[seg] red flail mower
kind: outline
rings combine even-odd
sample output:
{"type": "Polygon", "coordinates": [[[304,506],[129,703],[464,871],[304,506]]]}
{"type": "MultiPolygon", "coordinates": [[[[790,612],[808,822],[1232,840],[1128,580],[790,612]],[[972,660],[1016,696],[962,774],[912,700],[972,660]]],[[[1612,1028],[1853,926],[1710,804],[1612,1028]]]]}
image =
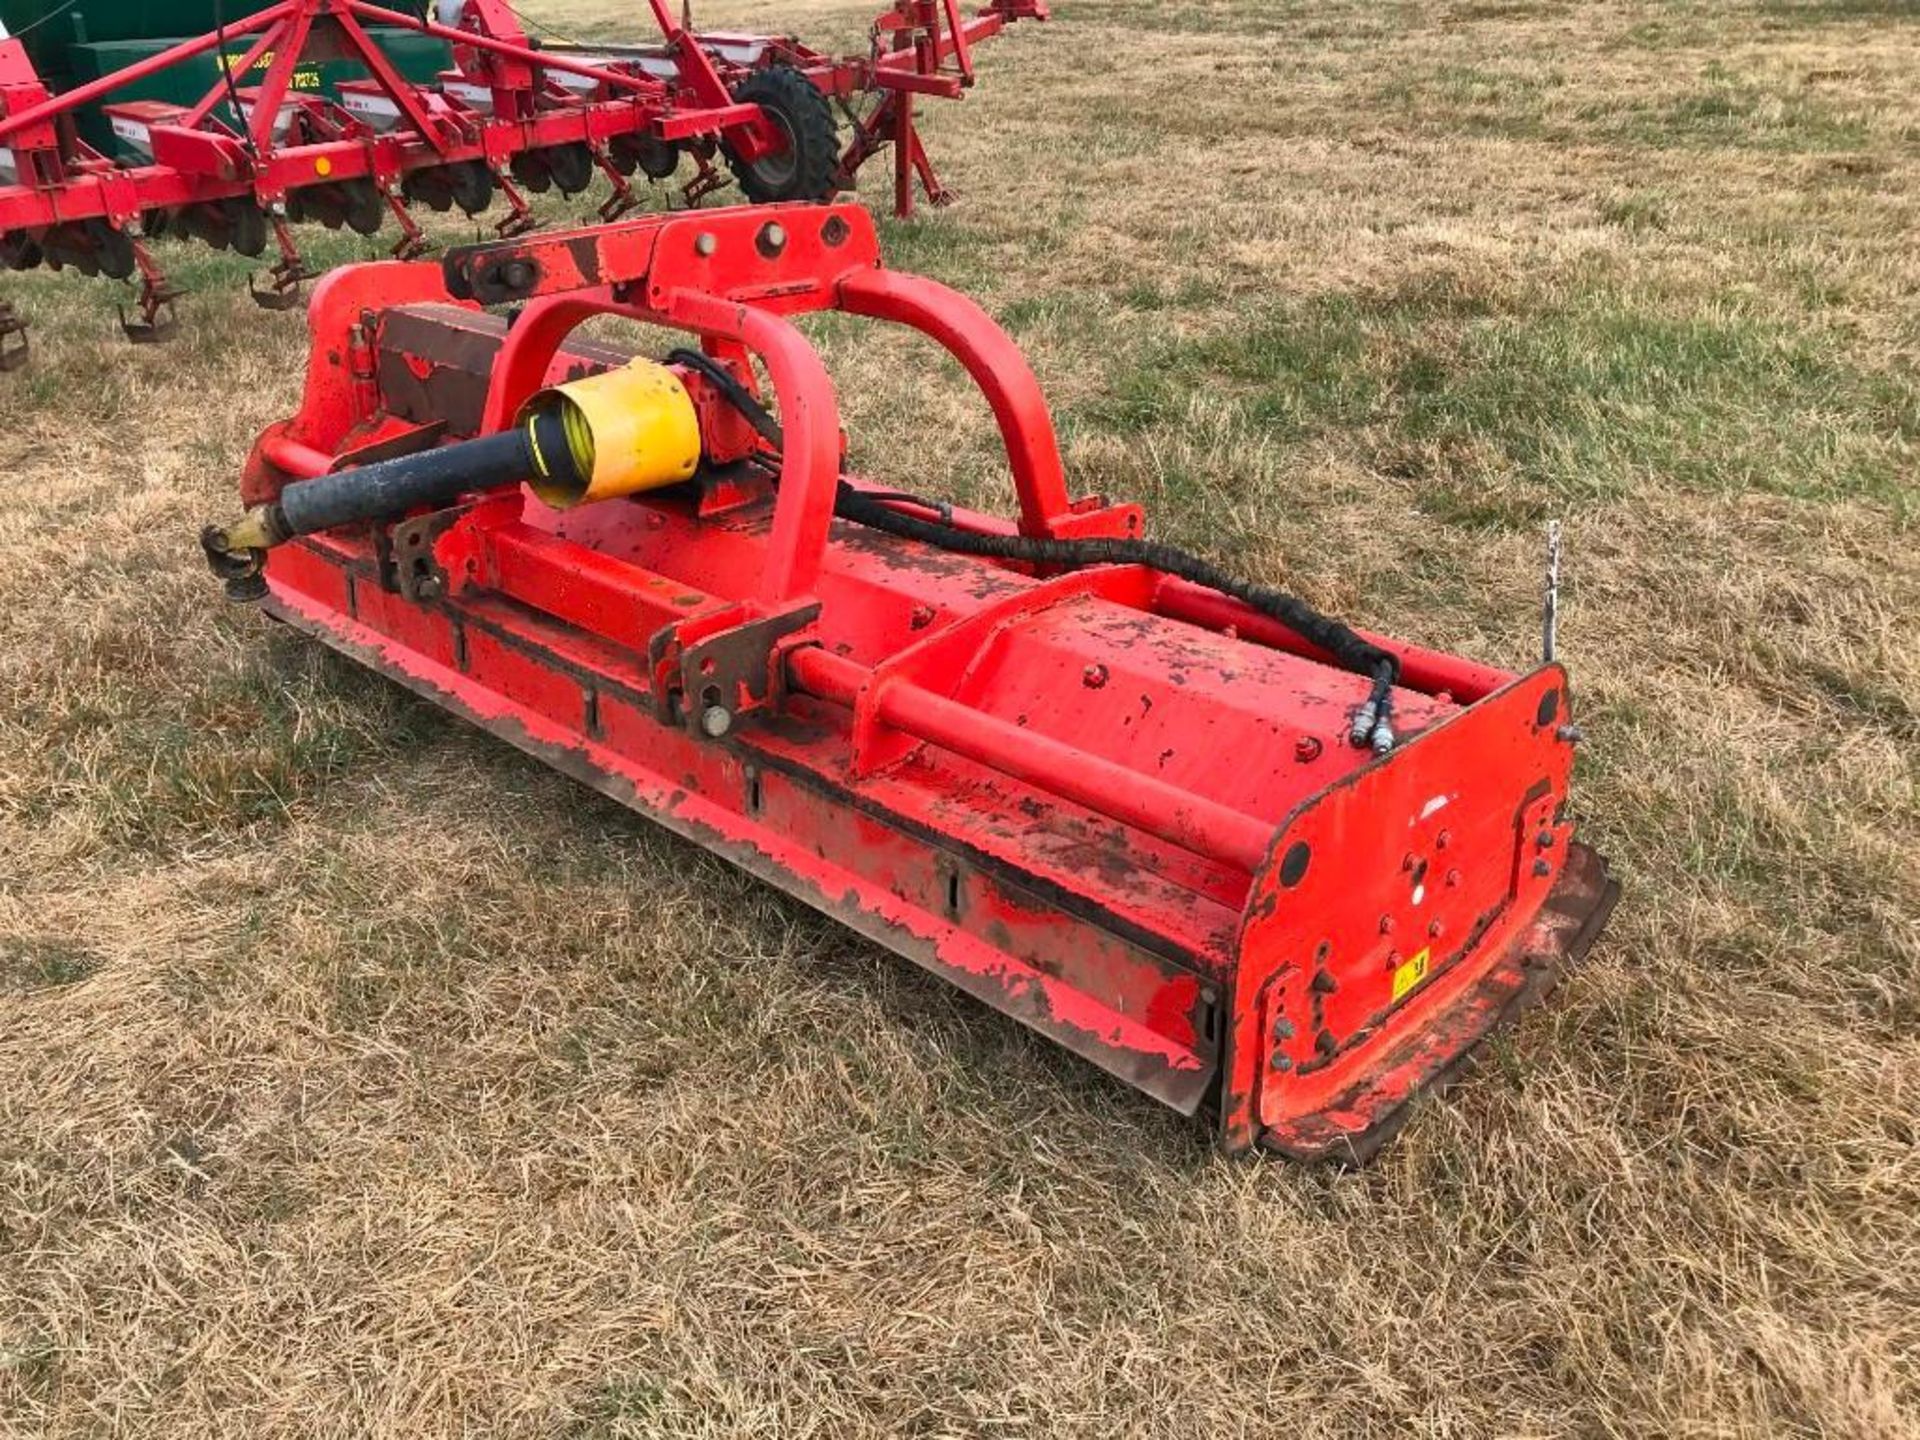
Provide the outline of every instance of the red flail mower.
{"type": "MultiPolygon", "coordinates": [[[[128,338],[146,342],[169,334],[178,290],[164,274],[148,242],[175,233],[254,257],[275,246],[278,259],[253,296],[268,308],[292,308],[310,276],[288,223],[307,220],[372,236],[391,218],[400,232],[394,255],[413,259],[427,247],[408,205],[477,214],[504,199],[501,235],[525,233],[537,224],[524,192],[582,193],[601,175],[611,187],[599,217],[611,221],[639,204],[632,176],[663,182],[690,160],[683,201],[691,206],[728,182],[721,158],[750,201],[823,200],[851,186],[862,163],[887,146],[894,147],[896,213],[911,215],[916,182],[936,206],[948,201],[915,125],[916,98],[959,98],[975,79],[973,48],[1018,19],[1047,19],[1046,0],[992,0],[968,18],[957,0],[893,0],[873,24],[869,53],[837,59],[788,38],[691,30],[662,0],[646,0],[660,35],[652,44],[593,48],[534,44],[505,0],[434,0],[446,23],[361,0],[281,0],[60,95],[50,93],[20,40],[0,29],[0,268],[49,267],[140,282],[136,316],[121,315],[128,338]],[[212,52],[222,77],[193,105],[114,99],[116,93],[212,52]],[[449,44],[455,67],[427,86],[406,79],[368,30],[415,33],[449,44]],[[77,120],[97,105],[126,153],[112,158],[87,144],[77,120]],[[365,72],[328,95],[302,90],[316,65],[346,63],[365,72]],[[241,88],[233,77],[259,71],[260,83],[241,88]]],[[[0,371],[26,362],[26,321],[0,301],[0,371]]]]}
{"type": "Polygon", "coordinates": [[[1207,1112],[1227,1148],[1364,1160],[1491,1029],[1547,988],[1604,924],[1616,890],[1567,817],[1574,742],[1565,672],[1552,662],[1524,676],[1351,629],[1293,598],[1146,539],[1139,507],[1069,495],[1049,411],[1020,351],[978,305],[938,283],[884,267],[871,218],[858,206],[795,204],[660,216],[334,272],[312,296],[312,351],[301,410],[260,437],[244,472],[242,518],[202,536],[212,568],[241,597],[825,911],[1185,1114],[1207,1112]],[[960,360],[996,416],[1019,505],[1013,520],[959,510],[847,471],[835,392],[820,357],[788,317],[828,310],[916,328],[960,360]],[[686,331],[689,346],[643,359],[571,333],[601,315],[686,331]]]}

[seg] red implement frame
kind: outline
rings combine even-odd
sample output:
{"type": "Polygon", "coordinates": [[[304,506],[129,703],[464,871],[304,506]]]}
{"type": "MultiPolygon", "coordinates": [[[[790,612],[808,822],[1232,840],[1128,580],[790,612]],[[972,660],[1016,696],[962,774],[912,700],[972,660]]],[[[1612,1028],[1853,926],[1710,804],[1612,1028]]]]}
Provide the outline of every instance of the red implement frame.
{"type": "MultiPolygon", "coordinates": [[[[1211,1112],[1226,1146],[1363,1159],[1505,1014],[1545,989],[1602,924],[1615,892],[1565,815],[1574,739],[1560,667],[1519,675],[1374,636],[1403,660],[1394,709],[1405,740],[1384,758],[1347,744],[1349,717],[1368,684],[1254,610],[1145,566],[1108,566],[1049,576],[877,534],[832,518],[842,450],[836,397],[823,365],[789,317],[831,309],[911,326],[960,359],[999,421],[1020,511],[1014,523],[961,511],[955,522],[978,533],[1126,537],[1143,528],[1137,508],[1068,498],[1053,430],[1030,367],[978,306],[936,283],[883,268],[871,219],[855,206],[777,206],[664,217],[453,252],[442,267],[386,263],[339,272],[315,291],[313,356],[301,411],[261,436],[242,483],[249,504],[335,464],[493,430],[540,384],[619,363],[604,347],[568,338],[583,319],[611,314],[692,332],[722,362],[760,361],[785,433],[778,486],[755,480],[726,428],[710,417],[703,479],[673,490],[556,513],[516,488],[384,525],[312,537],[271,551],[266,573],[272,612],[843,920],[1177,1109],[1211,1112]],[[522,306],[509,330],[481,302],[522,306]]],[[[716,401],[697,372],[686,379],[704,415],[716,401]]]]}
{"type": "MultiPolygon", "coordinates": [[[[56,96],[49,93],[18,39],[0,40],[0,156],[9,156],[18,181],[0,185],[0,259],[21,269],[40,261],[141,279],[141,319],[128,334],[150,339],[175,296],[145,242],[168,223],[228,244],[238,205],[258,210],[281,257],[263,302],[288,301],[306,275],[284,220],[305,201],[329,224],[343,223],[349,197],[361,202],[361,224],[390,211],[403,233],[394,253],[411,257],[425,241],[405,209],[409,176],[470,167],[483,196],[497,189],[510,207],[501,234],[533,228],[533,217],[515,182],[521,158],[583,147],[581,185],[596,167],[613,187],[601,215],[609,220],[635,207],[633,144],[692,154],[699,171],[685,191],[692,202],[725,183],[712,161],[718,145],[748,163],[787,143],[759,105],[734,101],[734,91],[758,68],[789,65],[849,113],[853,132],[832,178],[835,188],[851,188],[861,163],[890,142],[900,149],[894,208],[910,215],[916,177],[935,204],[950,198],[930,165],[911,114],[914,95],[958,98],[973,81],[971,48],[1018,18],[1046,19],[1042,0],[993,0],[978,16],[962,19],[955,0],[897,0],[877,21],[870,55],[835,59],[784,38],[696,33],[683,26],[665,0],[648,0],[659,41],[596,52],[565,45],[535,48],[502,0],[469,0],[456,28],[391,10],[369,0],[280,0],[215,32],[189,39],[125,69],[56,96]],[[222,80],[189,108],[141,101],[114,107],[111,97],[139,80],[211,50],[234,76],[271,57],[257,85],[238,91],[222,80]],[[460,67],[437,87],[417,87],[395,72],[366,27],[408,28],[449,42],[460,67]],[[76,111],[97,102],[142,142],[151,162],[124,166],[86,146],[73,127],[76,111]],[[358,61],[370,75],[339,103],[295,89],[294,74],[315,53],[358,61]],[[370,108],[391,116],[391,124],[368,123],[370,108]],[[861,97],[873,97],[864,117],[852,107],[861,97]],[[227,47],[245,45],[237,64],[227,47]]],[[[0,368],[10,368],[6,338],[21,328],[0,306],[0,368]]]]}

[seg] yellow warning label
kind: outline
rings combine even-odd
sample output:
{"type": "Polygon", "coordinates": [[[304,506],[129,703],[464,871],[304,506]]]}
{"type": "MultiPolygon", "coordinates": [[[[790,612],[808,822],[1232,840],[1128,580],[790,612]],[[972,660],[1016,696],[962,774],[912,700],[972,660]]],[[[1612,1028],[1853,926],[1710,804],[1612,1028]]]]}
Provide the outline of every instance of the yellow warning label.
{"type": "Polygon", "coordinates": [[[1422,982],[1427,975],[1431,952],[1430,948],[1425,948],[1394,970],[1392,980],[1392,1000],[1398,1001],[1422,982]]]}

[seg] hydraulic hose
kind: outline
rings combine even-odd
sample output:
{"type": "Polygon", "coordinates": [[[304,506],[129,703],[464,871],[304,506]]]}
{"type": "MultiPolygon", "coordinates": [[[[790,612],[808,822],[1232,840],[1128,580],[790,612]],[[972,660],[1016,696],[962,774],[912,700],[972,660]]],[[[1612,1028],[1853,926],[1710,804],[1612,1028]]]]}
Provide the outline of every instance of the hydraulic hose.
{"type": "MultiPolygon", "coordinates": [[[[862,491],[842,480],[835,499],[835,515],[853,523],[957,553],[1065,570],[1112,564],[1142,565],[1227,595],[1270,618],[1328,654],[1342,668],[1372,679],[1368,698],[1351,716],[1350,741],[1382,753],[1393,747],[1392,689],[1399,675],[1399,658],[1291,594],[1232,576],[1205,559],[1167,544],[1116,538],[1060,539],[974,532],[954,524],[946,507],[912,495],[862,491]],[[909,513],[903,505],[929,512],[923,516],[909,513]]],[[[669,362],[700,372],[774,450],[768,461],[776,465],[784,440],[778,421],[725,365],[694,349],[670,351],[669,362]]]]}

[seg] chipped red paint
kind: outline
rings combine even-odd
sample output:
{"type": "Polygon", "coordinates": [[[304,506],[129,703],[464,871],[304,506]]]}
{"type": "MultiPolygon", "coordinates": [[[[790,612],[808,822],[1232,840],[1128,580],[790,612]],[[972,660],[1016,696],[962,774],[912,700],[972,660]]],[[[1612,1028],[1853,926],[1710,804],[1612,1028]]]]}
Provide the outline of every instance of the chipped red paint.
{"type": "MultiPolygon", "coordinates": [[[[1602,919],[1612,891],[1563,818],[1571,764],[1565,675],[1555,666],[1522,677],[1410,647],[1395,716],[1407,739],[1383,760],[1347,744],[1348,717],[1366,685],[1239,607],[1140,566],[1047,577],[820,520],[812,507],[840,479],[837,453],[793,455],[773,497],[727,478],[560,513],[505,491],[435,517],[431,559],[445,574],[433,600],[408,600],[384,564],[379,534],[334,532],[275,550],[267,567],[275,613],[840,919],[1180,1110],[1213,1109],[1226,1145],[1361,1157],[1517,1002],[1541,992],[1602,919]],[[715,734],[700,723],[715,704],[729,712],[715,734]]],[[[618,356],[565,338],[588,313],[627,313],[696,330],[724,358],[748,345],[785,353],[770,370],[783,421],[809,410],[836,437],[832,390],[779,315],[843,304],[918,325],[979,362],[979,378],[1008,435],[1021,511],[1017,523],[962,513],[957,522],[982,531],[1131,534],[1138,510],[1067,498],[1050,421],[990,320],[928,282],[882,281],[869,219],[854,206],[784,211],[788,255],[690,271],[681,259],[700,235],[717,255],[755,243],[765,211],[724,211],[655,220],[597,242],[595,269],[624,295],[539,293],[509,338],[491,318],[453,304],[422,267],[345,273],[314,308],[316,355],[336,353],[343,328],[370,327],[374,394],[319,367],[301,415],[265,436],[248,476],[286,477],[287,440],[321,451],[434,423],[450,395],[470,425],[504,413],[540,377],[611,364],[618,356]],[[373,300],[387,279],[407,303],[384,311],[373,300]]]]}

